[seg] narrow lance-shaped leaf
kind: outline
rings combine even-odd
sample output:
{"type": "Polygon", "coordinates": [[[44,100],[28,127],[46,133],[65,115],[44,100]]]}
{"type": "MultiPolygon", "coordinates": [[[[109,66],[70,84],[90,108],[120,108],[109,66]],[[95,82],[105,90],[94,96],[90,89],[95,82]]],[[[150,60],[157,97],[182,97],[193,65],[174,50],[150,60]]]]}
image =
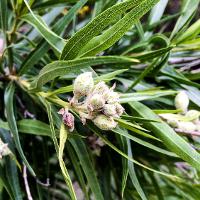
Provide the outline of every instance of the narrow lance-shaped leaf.
{"type": "Polygon", "coordinates": [[[65,145],[67,138],[68,132],[67,134],[67,129],[66,129],[64,124],[62,122],[60,130],[60,139],[59,148],[58,157],[61,169],[62,172],[64,177],[65,181],[67,184],[69,188],[70,194],[72,200],[77,200],[75,192],[73,188],[73,186],[68,172],[66,168],[65,164],[63,160],[63,153],[65,145]]]}
{"type": "Polygon", "coordinates": [[[13,99],[15,88],[14,83],[11,82],[6,89],[4,97],[5,106],[6,110],[8,124],[12,134],[13,134],[14,139],[16,147],[23,161],[29,170],[32,175],[35,176],[37,176],[36,175],[32,168],[28,162],[25,156],[21,147],[21,145],[18,132],[17,126],[14,113],[13,103],[13,99]]]}
{"type": "Polygon", "coordinates": [[[197,9],[199,4],[200,0],[186,0],[183,8],[182,9],[182,13],[177,22],[176,23],[176,24],[172,33],[171,34],[171,38],[173,38],[178,32],[179,31],[181,30],[188,21],[190,21],[193,15],[197,9]]]}
{"type": "Polygon", "coordinates": [[[145,141],[130,134],[129,134],[127,130],[118,128],[116,129],[114,129],[113,132],[116,132],[114,133],[119,134],[135,142],[148,148],[158,152],[164,154],[168,156],[177,157],[177,155],[173,153],[161,148],[150,143],[145,141]]]}
{"type": "Polygon", "coordinates": [[[200,19],[198,20],[193,24],[179,37],[176,42],[178,44],[188,40],[192,39],[197,36],[200,32],[200,19]]]}
{"type": "MultiPolygon", "coordinates": [[[[128,167],[128,161],[127,159],[122,157],[122,174],[121,189],[121,193],[122,199],[124,195],[124,191],[126,187],[128,175],[129,172],[128,167]]],[[[120,135],[116,135],[116,138],[120,146],[120,150],[121,148],[123,152],[127,154],[127,142],[125,138],[124,138],[120,135]]]]}
{"type": "Polygon", "coordinates": [[[86,146],[82,140],[80,139],[69,139],[69,140],[73,147],[80,161],[80,163],[86,176],[88,183],[88,184],[92,191],[94,195],[95,199],[102,200],[104,199],[102,194],[101,191],[100,186],[97,179],[95,171],[93,166],[86,148],[86,146]]]}
{"type": "Polygon", "coordinates": [[[160,120],[160,123],[153,122],[149,122],[148,124],[148,128],[152,130],[153,134],[154,133],[163,141],[164,145],[179,156],[181,158],[189,163],[198,170],[200,170],[200,157],[199,153],[195,150],[182,138],[174,132],[172,128],[169,127],[166,123],[162,122],[156,114],[150,109],[144,105],[138,102],[131,102],[129,104],[136,114],[141,117],[146,117],[157,120],[160,120]]]}
{"type": "Polygon", "coordinates": [[[47,41],[51,46],[59,52],[62,50],[65,44],[65,42],[62,38],[57,35],[52,31],[51,31],[42,19],[38,16],[33,13],[29,5],[26,0],[24,0],[24,1],[30,12],[30,14],[28,14],[22,17],[22,19],[33,25],[47,41]]]}
{"type": "MultiPolygon", "coordinates": [[[[0,171],[2,170],[3,173],[7,180],[4,180],[9,183],[11,189],[14,197],[13,199],[20,200],[22,200],[22,192],[20,186],[19,179],[19,175],[17,170],[17,166],[14,159],[13,160],[11,156],[7,156],[4,158],[5,160],[4,170],[2,169],[0,169],[0,171]]],[[[9,133],[10,132],[0,129],[0,136],[3,140],[4,143],[8,144],[8,146],[11,151],[11,152],[15,153],[13,139],[9,133]]],[[[0,174],[1,178],[4,178],[1,176],[0,174]]]]}
{"type": "Polygon", "coordinates": [[[70,195],[72,200],[76,200],[77,199],[75,194],[71,180],[62,157],[63,156],[63,152],[65,144],[67,137],[67,133],[63,123],[61,126],[60,133],[60,141],[59,145],[58,143],[54,126],[54,122],[53,120],[51,104],[47,102],[42,99],[41,99],[44,104],[46,107],[50,124],[51,134],[53,135],[51,135],[55,148],[59,162],[59,163],[63,176],[66,183],[69,188],[70,195]]]}
{"type": "MultiPolygon", "coordinates": [[[[128,161],[129,175],[131,179],[132,183],[136,189],[142,200],[147,200],[146,196],[141,186],[136,174],[134,166],[134,165],[135,164],[130,161],[128,161]]],[[[130,140],[127,139],[128,149],[128,155],[129,157],[133,157],[132,151],[131,144],[130,140]]]]}
{"type": "MultiPolygon", "coordinates": [[[[40,60],[49,49],[50,45],[49,44],[44,38],[36,47],[27,57],[22,64],[20,69],[19,72],[20,75],[23,74],[31,68],[32,68],[32,66],[40,60]]],[[[53,25],[52,29],[56,34],[61,35],[61,34],[68,26],[72,20],[74,16],[78,11],[87,1],[88,0],[83,0],[79,1],[69,10],[67,14],[60,19],[53,25]]]]}
{"type": "Polygon", "coordinates": [[[139,3],[120,20],[110,28],[107,30],[101,35],[94,38],[80,51],[78,56],[81,57],[89,56],[93,56],[110,47],[111,46],[121,38],[137,21],[139,19],[154,5],[159,0],[145,0],[140,3],[139,3]]]}
{"type": "Polygon", "coordinates": [[[56,61],[45,66],[40,72],[38,76],[34,82],[32,82],[31,87],[31,89],[35,90],[36,89],[40,89],[44,84],[53,79],[59,76],[65,75],[70,72],[75,72],[81,69],[86,67],[91,66],[102,64],[113,63],[128,63],[137,62],[137,60],[128,58],[127,57],[109,56],[100,56],[98,57],[91,57],[78,59],[74,60],[64,61],[56,61]]]}
{"type": "Polygon", "coordinates": [[[102,13],[100,14],[96,17],[89,23],[83,28],[75,34],[72,38],[68,40],[65,46],[61,55],[61,60],[69,60],[75,58],[78,54],[81,49],[94,37],[101,33],[106,27],[118,19],[119,16],[135,6],[140,2],[145,0],[127,0],[127,1],[117,4],[106,10],[102,13]]]}
{"type": "Polygon", "coordinates": [[[114,145],[104,136],[101,133],[94,125],[90,123],[89,125],[88,125],[91,130],[98,136],[102,139],[105,144],[106,144],[119,154],[125,158],[141,167],[143,167],[143,168],[156,173],[167,177],[172,179],[173,180],[180,180],[178,181],[182,180],[178,177],[164,172],[158,171],[147,166],[137,161],[120,150],[114,145]]]}

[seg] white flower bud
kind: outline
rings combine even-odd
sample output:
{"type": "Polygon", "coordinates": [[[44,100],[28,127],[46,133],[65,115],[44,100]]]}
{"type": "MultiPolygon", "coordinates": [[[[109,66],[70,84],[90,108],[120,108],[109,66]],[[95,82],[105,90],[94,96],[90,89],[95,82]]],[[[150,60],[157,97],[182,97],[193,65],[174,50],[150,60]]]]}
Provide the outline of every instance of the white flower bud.
{"type": "Polygon", "coordinates": [[[196,126],[196,131],[200,132],[200,123],[197,123],[196,126]]]}
{"type": "Polygon", "coordinates": [[[0,158],[1,160],[3,156],[7,156],[7,155],[11,154],[11,152],[9,148],[7,143],[4,143],[0,138],[0,158]]]}
{"type": "Polygon", "coordinates": [[[108,87],[105,83],[105,82],[102,81],[100,82],[94,86],[93,94],[99,94],[103,95],[109,92],[109,88],[108,87]]]}
{"type": "Polygon", "coordinates": [[[123,108],[121,104],[117,103],[115,103],[116,109],[118,116],[121,116],[123,113],[125,109],[123,108]]]}
{"type": "Polygon", "coordinates": [[[198,122],[199,120],[200,112],[196,110],[190,110],[186,113],[185,117],[188,118],[189,121],[198,122]]]}
{"type": "Polygon", "coordinates": [[[196,125],[194,123],[190,122],[179,122],[178,125],[178,129],[180,129],[184,131],[195,131],[196,129],[196,125]]]}
{"type": "Polygon", "coordinates": [[[107,116],[109,116],[118,117],[117,113],[116,106],[115,104],[105,104],[103,108],[103,113],[107,116]]]}
{"type": "Polygon", "coordinates": [[[178,127],[179,121],[176,119],[168,119],[167,122],[171,127],[176,128],[178,127]]]}
{"type": "Polygon", "coordinates": [[[119,102],[119,94],[117,92],[109,91],[111,92],[107,93],[105,97],[108,104],[109,103],[110,104],[119,102]]]}
{"type": "Polygon", "coordinates": [[[117,126],[117,122],[115,122],[113,118],[105,116],[106,115],[98,115],[93,121],[96,126],[102,130],[111,130],[117,126]]]}
{"type": "Polygon", "coordinates": [[[88,108],[90,111],[102,109],[105,104],[105,100],[102,95],[98,94],[95,94],[91,96],[88,100],[88,108]]]}
{"type": "Polygon", "coordinates": [[[74,92],[73,90],[76,99],[77,97],[78,99],[83,96],[87,96],[92,90],[94,86],[94,82],[92,77],[92,73],[90,72],[86,72],[82,74],[77,77],[74,82],[74,92]]]}
{"type": "Polygon", "coordinates": [[[189,99],[187,95],[184,91],[182,91],[178,93],[175,98],[175,105],[176,109],[180,109],[182,113],[188,112],[187,111],[187,110],[189,103],[189,99]]]}

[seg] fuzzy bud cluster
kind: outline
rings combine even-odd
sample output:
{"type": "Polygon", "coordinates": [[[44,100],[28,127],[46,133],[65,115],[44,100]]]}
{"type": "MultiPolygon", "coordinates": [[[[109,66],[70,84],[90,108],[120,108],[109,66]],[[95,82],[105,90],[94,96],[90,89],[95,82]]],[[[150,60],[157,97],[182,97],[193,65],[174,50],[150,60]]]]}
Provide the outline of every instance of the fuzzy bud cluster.
{"type": "Polygon", "coordinates": [[[80,75],[76,78],[74,82],[73,89],[74,96],[70,102],[73,109],[78,113],[84,125],[87,119],[92,120],[94,124],[98,127],[103,130],[110,130],[116,127],[118,123],[113,118],[118,118],[124,113],[124,109],[119,102],[119,94],[116,92],[114,92],[115,85],[110,88],[102,81],[95,85],[92,77],[92,73],[87,72],[80,75]]]}
{"type": "Polygon", "coordinates": [[[180,113],[176,114],[169,114],[171,113],[164,114],[160,114],[160,117],[164,119],[171,127],[178,129],[184,132],[191,132],[196,131],[200,132],[200,122],[199,118],[200,116],[200,112],[196,110],[188,110],[189,103],[189,99],[187,95],[184,91],[180,91],[175,98],[175,106],[177,110],[180,110],[180,113]]]}

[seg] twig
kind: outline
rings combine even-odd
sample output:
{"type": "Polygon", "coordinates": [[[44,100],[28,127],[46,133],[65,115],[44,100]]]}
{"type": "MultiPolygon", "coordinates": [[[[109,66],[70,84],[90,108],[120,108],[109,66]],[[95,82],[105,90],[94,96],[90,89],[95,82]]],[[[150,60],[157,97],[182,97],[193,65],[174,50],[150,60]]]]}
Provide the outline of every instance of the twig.
{"type": "Polygon", "coordinates": [[[45,187],[49,187],[50,186],[50,182],[49,178],[47,178],[46,183],[42,183],[39,179],[36,179],[36,182],[41,185],[45,187]]]}
{"type": "Polygon", "coordinates": [[[181,129],[177,129],[176,127],[175,131],[179,133],[182,133],[188,135],[196,136],[200,136],[200,132],[198,131],[185,131],[181,129]]]}
{"type": "Polygon", "coordinates": [[[27,178],[27,168],[24,164],[23,167],[23,177],[26,191],[28,200],[33,200],[33,198],[32,198],[29,186],[27,178]]]}

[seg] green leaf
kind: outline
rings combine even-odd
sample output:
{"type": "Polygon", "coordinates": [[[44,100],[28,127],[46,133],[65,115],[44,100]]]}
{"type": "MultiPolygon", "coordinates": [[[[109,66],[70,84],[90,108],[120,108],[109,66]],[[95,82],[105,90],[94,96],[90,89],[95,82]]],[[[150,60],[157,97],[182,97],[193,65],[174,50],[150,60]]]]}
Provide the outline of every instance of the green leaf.
{"type": "Polygon", "coordinates": [[[120,20],[110,28],[107,30],[101,35],[94,38],[85,46],[79,52],[78,56],[81,57],[93,56],[110,47],[111,46],[121,38],[146,12],[155,4],[159,0],[144,0],[137,4],[136,4],[134,8],[130,11],[120,20]]]}
{"type": "MultiPolygon", "coordinates": [[[[65,44],[65,42],[62,38],[57,35],[52,31],[51,31],[45,23],[40,16],[36,15],[31,11],[30,10],[31,14],[24,15],[21,19],[29,23],[35,27],[40,33],[43,37],[43,38],[47,40],[47,41],[54,49],[60,53],[63,48],[65,44]]],[[[23,1],[27,2],[25,0],[23,1]]]]}
{"type": "MultiPolygon", "coordinates": [[[[25,73],[26,72],[36,63],[40,60],[49,49],[50,46],[49,43],[48,44],[44,38],[43,40],[41,40],[34,50],[30,53],[22,64],[19,73],[20,75],[25,73]]],[[[78,11],[87,1],[88,0],[80,0],[69,10],[67,14],[58,20],[52,28],[52,29],[56,34],[61,35],[61,34],[68,26],[78,11]]]]}
{"type": "Polygon", "coordinates": [[[159,22],[163,15],[166,7],[168,3],[169,0],[160,0],[153,8],[151,11],[149,19],[149,25],[151,25],[155,23],[159,22]]]}
{"type": "Polygon", "coordinates": [[[121,94],[120,97],[120,103],[127,103],[131,101],[138,101],[149,100],[164,96],[173,95],[177,94],[177,92],[176,91],[164,90],[157,90],[153,91],[144,91],[132,93],[121,94]]]}
{"type": "Polygon", "coordinates": [[[94,125],[90,123],[89,125],[88,123],[88,127],[98,136],[102,139],[105,144],[106,144],[119,154],[130,161],[145,169],[167,177],[173,180],[180,180],[178,181],[182,180],[178,177],[164,172],[158,171],[147,166],[137,161],[120,150],[114,145],[104,136],[101,134],[99,130],[97,130],[97,129],[94,125]]]}
{"type": "Polygon", "coordinates": [[[139,60],[144,62],[145,61],[152,60],[154,58],[159,57],[169,52],[174,46],[171,46],[167,47],[156,50],[150,52],[146,52],[135,55],[133,53],[131,56],[139,60]]]}
{"type": "Polygon", "coordinates": [[[127,130],[119,128],[115,128],[117,129],[111,130],[117,134],[119,134],[135,142],[148,148],[163,154],[174,157],[177,157],[177,155],[173,153],[161,148],[150,143],[138,138],[134,136],[129,134],[127,130]]]}
{"type": "Polygon", "coordinates": [[[61,60],[67,60],[74,59],[78,54],[81,49],[93,38],[102,32],[105,28],[118,19],[119,16],[135,6],[142,0],[128,0],[127,1],[117,4],[106,10],[102,13],[100,14],[96,17],[89,23],[83,28],[76,33],[73,37],[68,40],[65,46],[61,55],[61,60]]]}
{"type": "MultiPolygon", "coordinates": [[[[17,169],[17,166],[14,160],[10,157],[7,156],[3,159],[5,159],[5,162],[4,169],[0,169],[4,174],[5,178],[4,183],[7,182],[8,182],[10,189],[9,194],[12,193],[12,194],[10,195],[14,197],[11,199],[22,200],[23,195],[20,186],[19,181],[19,177],[17,169]]],[[[3,142],[8,144],[9,145],[9,149],[13,152],[14,152],[14,145],[11,137],[9,133],[9,132],[6,131],[1,129],[0,131],[0,135],[3,140],[3,142]]],[[[2,175],[1,178],[3,178],[2,175]]]]}
{"type": "Polygon", "coordinates": [[[198,7],[200,0],[186,0],[184,5],[182,9],[182,13],[177,22],[176,23],[176,24],[171,34],[171,38],[173,38],[178,32],[179,31],[183,28],[188,21],[190,21],[195,12],[198,8],[198,7]]]}
{"type": "Polygon", "coordinates": [[[60,133],[60,146],[58,143],[56,136],[55,128],[54,127],[54,123],[53,119],[52,112],[51,104],[42,99],[41,99],[47,110],[49,120],[50,124],[51,134],[52,134],[51,136],[54,143],[55,148],[59,162],[60,167],[65,181],[69,189],[70,195],[72,199],[72,200],[76,200],[77,199],[75,194],[71,180],[69,174],[67,170],[64,162],[62,158],[63,154],[64,147],[67,137],[67,133],[63,123],[61,126],[60,133]]]}
{"type": "Polygon", "coordinates": [[[0,12],[1,10],[0,14],[1,26],[2,31],[3,29],[4,35],[8,27],[8,17],[7,13],[8,15],[7,6],[7,2],[8,4],[7,0],[2,0],[4,1],[0,1],[0,12]]]}
{"type": "MultiPolygon", "coordinates": [[[[26,119],[24,119],[17,122],[18,131],[22,133],[37,135],[43,136],[47,136],[51,137],[51,131],[49,125],[45,123],[38,120],[26,119]]],[[[10,130],[7,122],[0,120],[0,128],[2,128],[6,130],[10,130]]]]}
{"type": "MultiPolygon", "coordinates": [[[[160,120],[160,123],[158,123],[152,122],[148,123],[148,128],[152,130],[156,135],[158,137],[164,142],[162,143],[173,152],[177,154],[181,158],[186,161],[198,170],[200,170],[200,157],[199,153],[195,150],[182,138],[174,132],[172,128],[171,128],[165,123],[160,120]]],[[[131,102],[133,103],[129,103],[129,104],[134,112],[135,112],[137,116],[143,117],[147,117],[152,119],[159,120],[159,118],[154,112],[144,105],[138,102],[131,102]]]]}
{"type": "Polygon", "coordinates": [[[20,141],[18,133],[17,125],[16,123],[13,104],[13,99],[15,88],[14,83],[11,82],[6,89],[4,96],[4,100],[6,111],[8,124],[11,132],[13,135],[16,147],[23,161],[29,170],[32,175],[35,176],[37,176],[36,175],[32,168],[28,162],[23,152],[20,141]]]}
{"type": "Polygon", "coordinates": [[[79,0],[66,0],[68,1],[64,0],[55,0],[57,1],[53,0],[49,0],[45,1],[39,1],[34,4],[33,7],[34,11],[36,9],[42,10],[41,9],[51,8],[52,7],[61,6],[62,4],[67,6],[69,3],[75,3],[79,0]]]}
{"type": "MultiPolygon", "coordinates": [[[[147,200],[146,196],[140,184],[136,174],[135,171],[134,167],[134,163],[133,163],[130,161],[128,161],[129,175],[131,179],[132,183],[136,189],[142,200],[147,200]]],[[[129,140],[127,138],[128,150],[128,155],[129,157],[133,157],[131,145],[129,140]]]]}
{"type": "Polygon", "coordinates": [[[179,44],[191,39],[195,38],[200,32],[200,19],[198,20],[187,29],[181,36],[177,39],[176,44],[179,44]]]}
{"type": "Polygon", "coordinates": [[[87,191],[87,187],[86,189],[87,185],[86,182],[84,178],[84,175],[82,170],[77,156],[71,146],[69,142],[66,146],[66,147],[68,154],[69,157],[71,161],[75,171],[76,177],[79,182],[80,185],[85,195],[86,200],[89,200],[88,192],[87,191]]]}
{"type": "MultiPolygon", "coordinates": [[[[122,199],[124,195],[124,191],[127,183],[128,173],[129,173],[128,166],[128,161],[127,159],[122,157],[122,178],[121,189],[122,187],[121,192],[122,199]]],[[[128,149],[127,144],[127,143],[126,139],[119,135],[116,135],[116,138],[120,146],[120,148],[123,152],[128,153],[127,150],[128,152],[127,147],[128,149]]]]}
{"type": "MultiPolygon", "coordinates": [[[[159,122],[154,120],[138,117],[132,116],[125,114],[127,115],[122,115],[121,118],[127,120],[131,122],[137,122],[141,123],[152,122],[159,122]]],[[[155,110],[154,111],[155,113],[155,110]]]]}
{"type": "MultiPolygon", "coordinates": [[[[108,82],[106,81],[110,81],[116,78],[114,77],[116,76],[126,71],[127,71],[127,69],[123,69],[121,70],[117,70],[113,72],[109,73],[99,76],[98,76],[94,78],[94,82],[97,83],[101,81],[108,82]]],[[[68,93],[73,91],[73,85],[68,85],[70,86],[61,87],[58,89],[51,92],[51,91],[46,94],[49,96],[55,95],[57,94],[68,93]]]]}
{"type": "Polygon", "coordinates": [[[90,158],[87,151],[86,146],[82,140],[83,139],[69,139],[69,141],[72,145],[80,161],[80,163],[86,176],[88,183],[88,184],[92,191],[94,195],[95,199],[102,200],[104,199],[102,194],[101,191],[96,175],[94,168],[90,160],[90,158]]]}
{"type": "Polygon", "coordinates": [[[60,137],[59,148],[58,157],[62,173],[66,183],[67,184],[69,188],[70,194],[72,200],[76,200],[77,199],[76,196],[69,174],[66,168],[65,164],[63,160],[63,153],[65,145],[67,138],[68,133],[67,129],[66,129],[64,124],[62,122],[60,130],[60,137]]]}
{"type": "Polygon", "coordinates": [[[96,65],[112,63],[132,63],[136,61],[137,63],[137,60],[128,58],[129,57],[109,56],[101,56],[97,57],[94,57],[82,58],[74,60],[64,61],[56,61],[49,64],[44,67],[40,72],[38,76],[34,82],[32,82],[31,87],[32,90],[36,90],[41,89],[42,86],[49,81],[59,76],[65,75],[70,72],[75,72],[83,68],[96,65]]]}

